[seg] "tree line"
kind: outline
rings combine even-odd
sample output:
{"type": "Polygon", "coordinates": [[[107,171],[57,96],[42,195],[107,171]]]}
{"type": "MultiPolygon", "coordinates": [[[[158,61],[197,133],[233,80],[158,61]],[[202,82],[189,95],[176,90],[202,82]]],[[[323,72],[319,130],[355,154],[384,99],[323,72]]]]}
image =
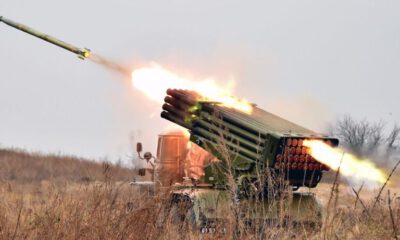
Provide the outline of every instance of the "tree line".
{"type": "Polygon", "coordinates": [[[384,164],[391,163],[393,158],[400,155],[400,125],[396,123],[389,127],[387,123],[383,121],[372,122],[365,119],[357,120],[349,115],[346,115],[337,120],[335,124],[331,127],[330,134],[339,138],[342,146],[346,148],[349,151],[361,157],[372,157],[376,160],[384,164]]]}

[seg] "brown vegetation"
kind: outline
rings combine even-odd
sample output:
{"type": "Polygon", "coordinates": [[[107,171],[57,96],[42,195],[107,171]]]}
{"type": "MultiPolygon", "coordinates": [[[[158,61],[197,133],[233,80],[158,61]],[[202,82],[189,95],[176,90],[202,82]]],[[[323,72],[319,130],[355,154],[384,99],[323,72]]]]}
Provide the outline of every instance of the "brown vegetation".
{"type": "Polygon", "coordinates": [[[399,238],[400,212],[399,186],[395,186],[399,181],[399,176],[393,176],[390,194],[385,187],[379,197],[377,203],[373,208],[377,192],[368,191],[366,186],[362,189],[354,189],[355,193],[350,191],[348,186],[340,184],[322,183],[313,190],[322,201],[324,206],[324,213],[321,228],[308,229],[303,226],[294,227],[290,224],[272,224],[256,233],[245,229],[239,215],[232,214],[230,224],[226,233],[202,234],[198,231],[190,231],[187,225],[174,224],[169,211],[168,191],[150,195],[146,192],[141,192],[131,187],[127,182],[132,176],[130,170],[114,166],[85,161],[70,157],[45,156],[2,150],[0,159],[1,163],[0,208],[0,239],[204,239],[217,238],[230,239],[234,238],[247,239],[389,239],[399,238]],[[90,181],[82,181],[82,177],[89,177],[90,181]]]}
{"type": "Polygon", "coordinates": [[[38,153],[27,153],[21,150],[7,149],[0,149],[0,181],[23,183],[39,182],[43,180],[46,180],[54,182],[61,182],[100,181],[104,180],[104,175],[103,171],[109,171],[116,181],[129,181],[132,177],[132,170],[111,164],[97,162],[72,156],[52,155],[46,155],[38,153]]]}

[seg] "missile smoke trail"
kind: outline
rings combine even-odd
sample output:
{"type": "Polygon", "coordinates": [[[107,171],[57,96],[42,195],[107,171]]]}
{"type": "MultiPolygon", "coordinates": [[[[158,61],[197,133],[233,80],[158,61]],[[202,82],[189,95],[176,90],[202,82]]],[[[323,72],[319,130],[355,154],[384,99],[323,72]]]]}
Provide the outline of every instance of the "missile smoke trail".
{"type": "Polygon", "coordinates": [[[104,57],[97,54],[91,53],[87,58],[93,62],[102,66],[112,71],[122,74],[122,75],[130,77],[132,71],[127,68],[114,61],[104,57]]]}
{"type": "Polygon", "coordinates": [[[30,27],[25,25],[3,17],[4,16],[0,16],[0,22],[3,22],[5,24],[34,36],[50,43],[69,51],[76,54],[81,59],[89,59],[96,63],[105,67],[111,70],[119,73],[126,76],[130,76],[130,70],[129,70],[117,63],[111,60],[96,54],[92,53],[89,49],[85,48],[80,48],[39,31],[36,30],[30,27]]]}
{"type": "Polygon", "coordinates": [[[217,102],[225,106],[249,113],[251,113],[252,108],[251,104],[246,101],[231,96],[232,85],[222,86],[218,85],[214,80],[210,79],[195,80],[186,79],[164,69],[160,66],[155,66],[136,69],[132,71],[119,64],[114,61],[107,58],[91,52],[90,49],[84,48],[80,48],[34,29],[22,24],[0,16],[0,21],[12,27],[55,45],[76,54],[81,60],[90,59],[91,61],[129,78],[132,78],[133,86],[146,94],[152,94],[157,91],[162,98],[168,88],[182,88],[199,92],[204,98],[198,100],[208,100],[217,102]]]}

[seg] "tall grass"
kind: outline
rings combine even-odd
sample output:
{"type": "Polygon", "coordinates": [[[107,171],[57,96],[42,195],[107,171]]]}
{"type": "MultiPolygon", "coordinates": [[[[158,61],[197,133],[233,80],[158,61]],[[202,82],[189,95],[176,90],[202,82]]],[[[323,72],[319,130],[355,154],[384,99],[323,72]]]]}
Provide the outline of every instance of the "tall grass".
{"type": "MultiPolygon", "coordinates": [[[[325,183],[317,187],[331,190],[318,197],[330,200],[325,206],[321,227],[306,228],[305,226],[294,226],[290,221],[283,225],[281,221],[256,223],[258,228],[249,229],[246,225],[246,219],[240,214],[242,210],[235,200],[235,183],[229,183],[232,199],[229,212],[226,217],[227,221],[225,234],[220,232],[201,234],[199,230],[190,227],[190,219],[186,219],[182,222],[176,221],[171,211],[169,189],[161,190],[154,194],[140,191],[129,185],[130,170],[93,163],[80,163],[88,168],[84,171],[74,167],[59,175],[30,173],[22,178],[11,177],[2,171],[2,181],[0,187],[0,239],[295,239],[398,239],[400,220],[400,198],[393,192],[389,193],[384,189],[373,207],[376,195],[366,198],[357,198],[367,191],[363,189],[354,189],[357,194],[349,194],[344,191],[345,186],[338,180],[332,185],[325,183]],[[93,181],[80,181],[81,177],[90,172],[93,181]]],[[[62,170],[77,163],[65,164],[55,156],[47,156],[33,155],[30,161],[41,161],[44,168],[62,170]]],[[[8,161],[7,172],[15,167],[18,171],[29,172],[26,168],[31,168],[41,164],[29,162],[26,166],[8,161]]],[[[20,156],[28,162],[29,154],[8,152],[7,156],[13,156],[15,162],[20,156]]]]}

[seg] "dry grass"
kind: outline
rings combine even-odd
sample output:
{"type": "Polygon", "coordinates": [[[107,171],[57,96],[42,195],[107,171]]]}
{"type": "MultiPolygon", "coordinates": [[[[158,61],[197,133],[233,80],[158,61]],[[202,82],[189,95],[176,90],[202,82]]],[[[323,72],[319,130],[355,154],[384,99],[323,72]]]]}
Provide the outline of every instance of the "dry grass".
{"type": "Polygon", "coordinates": [[[372,208],[377,191],[361,190],[359,200],[349,187],[340,182],[332,188],[332,183],[322,183],[314,190],[322,201],[325,210],[321,228],[309,229],[301,227],[294,228],[289,224],[273,224],[256,233],[245,229],[239,216],[233,213],[230,219],[230,225],[226,234],[201,234],[196,231],[192,232],[187,225],[177,225],[173,223],[169,211],[168,190],[151,195],[145,192],[140,192],[130,186],[127,182],[132,176],[130,170],[67,157],[43,156],[3,150],[0,154],[1,165],[0,170],[1,181],[0,192],[0,239],[204,239],[217,238],[230,239],[234,238],[247,239],[393,239],[399,236],[400,212],[399,185],[399,175],[393,175],[390,196],[386,187],[377,205],[372,208]],[[88,177],[93,181],[81,181],[88,177]]]}
{"type": "Polygon", "coordinates": [[[9,182],[26,183],[39,182],[43,180],[47,180],[55,183],[76,182],[85,181],[83,182],[100,181],[104,180],[104,171],[106,171],[117,181],[127,181],[132,178],[132,170],[110,164],[96,162],[86,159],[79,158],[71,156],[53,155],[46,155],[38,153],[27,153],[21,150],[7,149],[0,149],[0,182],[5,181],[9,182]]]}

